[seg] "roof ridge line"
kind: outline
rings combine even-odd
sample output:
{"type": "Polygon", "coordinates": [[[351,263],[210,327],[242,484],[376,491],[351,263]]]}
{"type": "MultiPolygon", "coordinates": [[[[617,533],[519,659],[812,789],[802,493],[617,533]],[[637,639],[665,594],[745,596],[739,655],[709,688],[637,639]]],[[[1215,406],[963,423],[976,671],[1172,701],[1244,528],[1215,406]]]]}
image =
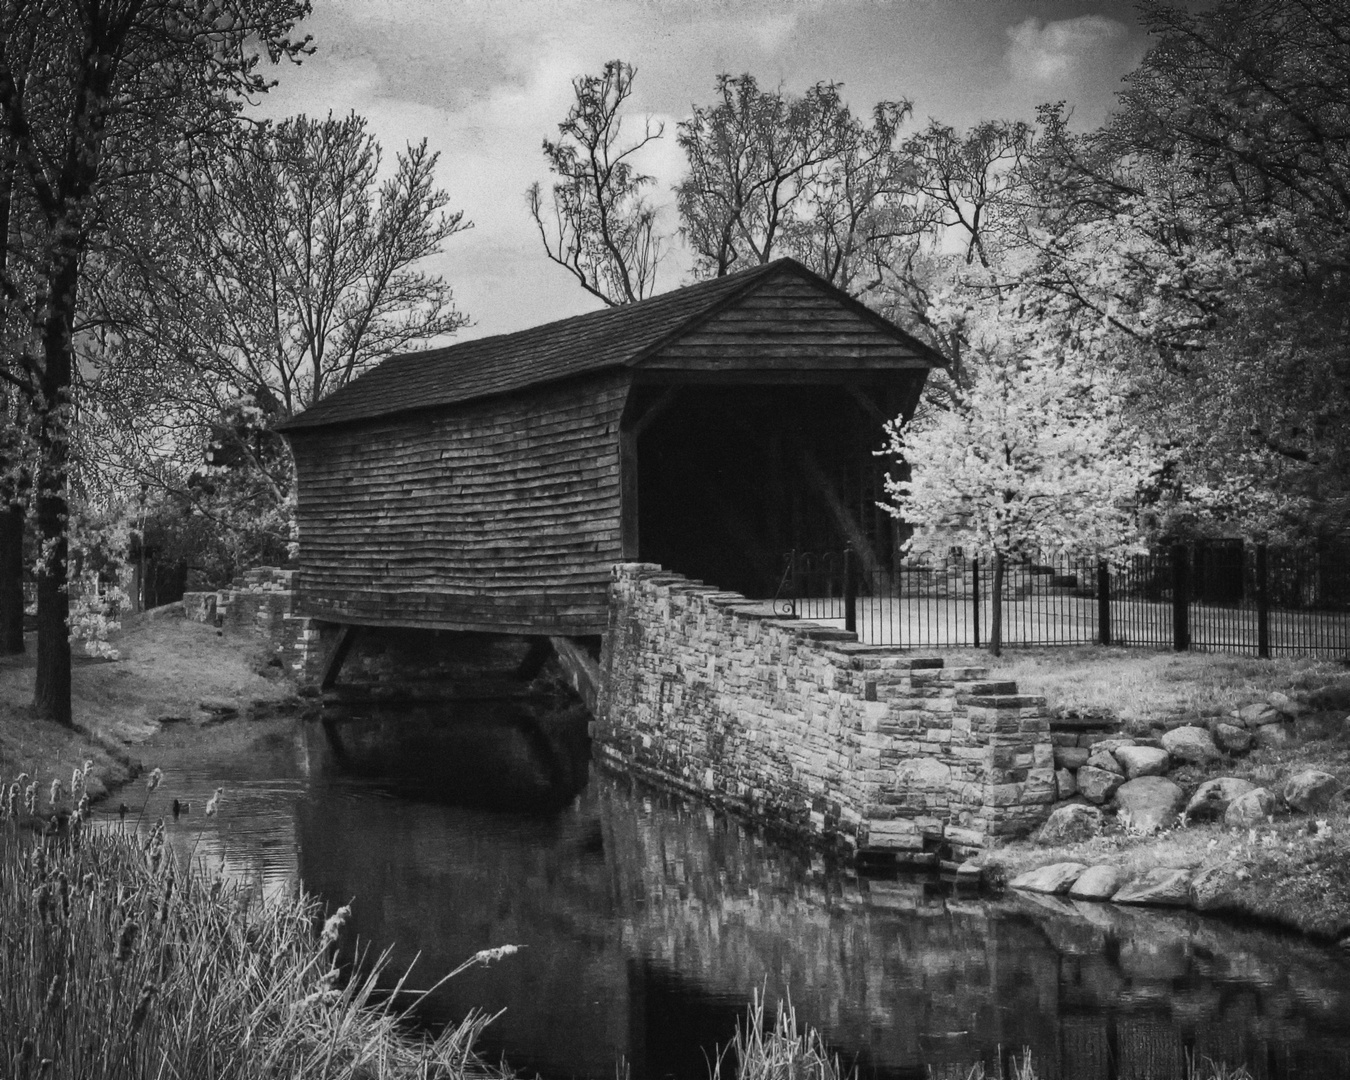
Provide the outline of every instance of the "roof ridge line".
{"type": "MultiPolygon", "coordinates": [[[[709,305],[687,317],[683,322],[663,336],[637,352],[625,362],[624,367],[634,367],[669,344],[700,326],[725,310],[735,302],[744,298],[780,270],[791,266],[796,261],[785,256],[745,271],[745,280],[709,305]]],[[[710,278],[706,281],[716,281],[720,278],[710,278]]]]}

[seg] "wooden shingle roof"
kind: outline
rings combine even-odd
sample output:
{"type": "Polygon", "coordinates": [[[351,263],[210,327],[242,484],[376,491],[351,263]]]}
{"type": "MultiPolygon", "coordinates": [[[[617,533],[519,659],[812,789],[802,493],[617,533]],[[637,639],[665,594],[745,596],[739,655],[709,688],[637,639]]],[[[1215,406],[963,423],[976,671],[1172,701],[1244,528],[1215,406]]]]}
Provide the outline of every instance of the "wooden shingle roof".
{"type": "Polygon", "coordinates": [[[394,355],[298,415],[278,425],[279,430],[292,431],[349,423],[411,411],[457,404],[585,374],[637,364],[663,346],[689,332],[778,274],[789,274],[806,279],[935,366],[944,362],[932,350],[792,259],[780,260],[681,288],[628,305],[609,308],[516,332],[477,339],[426,351],[394,355]]]}

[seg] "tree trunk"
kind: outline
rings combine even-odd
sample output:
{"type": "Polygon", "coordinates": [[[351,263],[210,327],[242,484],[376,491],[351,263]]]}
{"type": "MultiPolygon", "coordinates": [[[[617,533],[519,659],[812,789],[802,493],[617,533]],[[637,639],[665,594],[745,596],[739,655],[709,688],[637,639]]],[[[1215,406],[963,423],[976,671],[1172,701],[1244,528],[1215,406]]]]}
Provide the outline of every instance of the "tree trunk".
{"type": "Polygon", "coordinates": [[[44,368],[39,409],[37,497],[36,502],[39,549],[38,568],[37,659],[34,704],[36,715],[68,726],[72,725],[71,686],[71,652],[69,636],[67,468],[72,357],[72,335],[78,277],[78,259],[73,245],[58,247],[50,273],[50,291],[42,332],[44,368]]]}
{"type": "Polygon", "coordinates": [[[7,655],[22,653],[24,649],[23,623],[24,619],[24,600],[22,584],[23,564],[24,509],[21,503],[13,502],[6,506],[0,505],[0,654],[7,655]]]}
{"type": "Polygon", "coordinates": [[[1002,552],[996,551],[994,555],[994,571],[991,595],[991,619],[988,651],[996,657],[1001,655],[1002,643],[1004,560],[1002,552]]]}

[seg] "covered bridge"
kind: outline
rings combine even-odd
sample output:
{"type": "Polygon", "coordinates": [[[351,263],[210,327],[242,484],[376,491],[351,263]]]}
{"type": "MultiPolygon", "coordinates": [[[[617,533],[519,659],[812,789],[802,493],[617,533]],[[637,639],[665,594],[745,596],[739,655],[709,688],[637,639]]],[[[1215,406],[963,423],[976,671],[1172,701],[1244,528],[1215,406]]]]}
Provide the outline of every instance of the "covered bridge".
{"type": "Polygon", "coordinates": [[[517,332],[391,358],[281,426],[292,444],[298,472],[299,586],[302,613],[336,623],[555,636],[592,636],[605,630],[611,565],[620,561],[646,560],[726,588],[771,595],[779,553],[790,549],[859,548],[866,559],[888,562],[895,547],[891,519],[877,508],[885,466],[875,458],[885,420],[913,411],[928,370],[942,361],[926,346],[794,261],[784,259],[641,301],[517,332]]]}

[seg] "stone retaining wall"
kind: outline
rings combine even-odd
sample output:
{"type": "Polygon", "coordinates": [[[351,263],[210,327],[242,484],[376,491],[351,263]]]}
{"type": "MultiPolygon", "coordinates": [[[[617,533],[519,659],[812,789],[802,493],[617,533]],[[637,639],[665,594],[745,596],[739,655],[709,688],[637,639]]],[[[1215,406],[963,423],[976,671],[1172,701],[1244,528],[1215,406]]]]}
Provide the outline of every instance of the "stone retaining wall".
{"type": "Polygon", "coordinates": [[[946,667],[941,659],[919,658],[901,649],[860,645],[852,633],[809,622],[777,619],[739,594],[719,591],[648,564],[623,564],[614,568],[595,734],[598,754],[610,765],[653,777],[778,828],[846,849],[891,853],[940,852],[967,858],[996,838],[1025,833],[1043,821],[1055,796],[1053,753],[1044,699],[1017,695],[1014,683],[990,681],[984,667],[946,667]]]}
{"type": "Polygon", "coordinates": [[[321,645],[321,623],[296,613],[295,571],[263,566],[248,570],[234,588],[211,592],[189,592],[184,594],[183,604],[186,617],[201,622],[214,622],[221,627],[252,630],[263,638],[273,656],[301,683],[318,681],[324,654],[321,645]]]}

